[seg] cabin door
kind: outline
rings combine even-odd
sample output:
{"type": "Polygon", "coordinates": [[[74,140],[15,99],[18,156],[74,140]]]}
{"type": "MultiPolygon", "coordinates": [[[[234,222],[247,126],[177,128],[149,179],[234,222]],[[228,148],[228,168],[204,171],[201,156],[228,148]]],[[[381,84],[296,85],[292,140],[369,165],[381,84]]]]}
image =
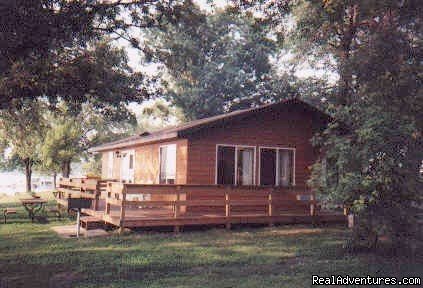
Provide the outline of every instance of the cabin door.
{"type": "Polygon", "coordinates": [[[127,150],[120,153],[122,154],[121,159],[121,181],[123,181],[126,183],[134,183],[134,171],[135,151],[133,150],[127,150]]]}

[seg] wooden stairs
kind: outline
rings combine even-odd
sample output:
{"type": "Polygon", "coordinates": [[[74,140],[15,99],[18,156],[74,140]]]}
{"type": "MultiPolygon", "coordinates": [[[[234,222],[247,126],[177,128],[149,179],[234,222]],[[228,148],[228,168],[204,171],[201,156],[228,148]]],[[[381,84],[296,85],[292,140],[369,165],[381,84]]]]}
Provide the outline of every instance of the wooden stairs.
{"type": "Polygon", "coordinates": [[[80,219],[80,221],[81,227],[87,230],[100,229],[104,229],[105,223],[103,219],[93,216],[82,216],[80,219]]]}

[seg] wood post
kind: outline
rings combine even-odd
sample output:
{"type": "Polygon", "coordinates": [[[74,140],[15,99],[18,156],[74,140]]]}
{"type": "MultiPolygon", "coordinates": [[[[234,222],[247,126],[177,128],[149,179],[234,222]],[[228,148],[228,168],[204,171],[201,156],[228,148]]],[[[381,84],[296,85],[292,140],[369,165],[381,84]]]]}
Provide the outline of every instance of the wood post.
{"type": "Polygon", "coordinates": [[[121,205],[120,218],[119,232],[120,234],[123,233],[124,229],[125,212],[126,208],[126,195],[127,189],[126,184],[123,184],[122,195],[121,205]]]}
{"type": "Polygon", "coordinates": [[[99,195],[96,193],[93,203],[93,208],[96,212],[98,209],[99,195]]]}
{"type": "Polygon", "coordinates": [[[316,224],[316,217],[315,204],[316,203],[312,202],[310,204],[310,215],[312,219],[312,225],[315,226],[316,224]]]}
{"type": "Polygon", "coordinates": [[[95,193],[94,191],[95,195],[93,206],[93,207],[96,212],[98,208],[100,195],[101,193],[99,181],[97,181],[96,186],[95,193]]]}
{"type": "MultiPolygon", "coordinates": [[[[174,204],[174,217],[175,219],[179,217],[180,211],[180,202],[179,204],[180,198],[180,191],[181,187],[178,185],[176,188],[176,198],[174,204]]],[[[179,233],[180,231],[180,227],[179,225],[175,225],[174,227],[174,231],[175,233],[179,233]]]]}
{"type": "Polygon", "coordinates": [[[273,189],[271,189],[268,195],[268,210],[269,222],[269,226],[272,227],[273,225],[273,208],[272,197],[272,193],[273,189]]]}
{"type": "Polygon", "coordinates": [[[226,225],[226,229],[231,229],[231,211],[230,198],[230,194],[231,186],[229,189],[225,190],[225,207],[226,225]]]}
{"type": "Polygon", "coordinates": [[[76,237],[79,238],[80,234],[80,219],[81,209],[77,209],[77,217],[76,232],[76,237]]]}
{"type": "Polygon", "coordinates": [[[108,198],[109,198],[111,194],[110,193],[110,183],[106,183],[106,196],[105,213],[106,215],[110,214],[110,204],[108,202],[108,198]]]}

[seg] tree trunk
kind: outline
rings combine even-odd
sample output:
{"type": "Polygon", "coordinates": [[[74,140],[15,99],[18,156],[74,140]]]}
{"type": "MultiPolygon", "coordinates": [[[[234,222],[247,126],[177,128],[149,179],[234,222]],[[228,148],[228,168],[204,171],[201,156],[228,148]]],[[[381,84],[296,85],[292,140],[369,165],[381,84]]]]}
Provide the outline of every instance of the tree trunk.
{"type": "Polygon", "coordinates": [[[341,51],[340,64],[340,93],[338,93],[338,104],[344,105],[351,105],[353,101],[351,93],[352,87],[352,72],[350,68],[350,61],[351,51],[352,45],[356,36],[358,24],[358,5],[354,5],[350,6],[346,13],[347,22],[343,28],[343,34],[341,38],[340,53],[341,51]]]}
{"type": "Polygon", "coordinates": [[[70,169],[71,171],[70,164],[71,164],[70,160],[66,160],[62,162],[62,176],[65,178],[69,178],[70,174],[70,169]]]}
{"type": "Polygon", "coordinates": [[[26,158],[23,160],[25,168],[26,186],[26,191],[27,193],[31,193],[32,187],[31,183],[32,169],[32,161],[30,158],[26,158]]]}
{"type": "Polygon", "coordinates": [[[55,171],[53,174],[53,188],[56,189],[57,185],[56,186],[57,182],[57,174],[55,171]]]}

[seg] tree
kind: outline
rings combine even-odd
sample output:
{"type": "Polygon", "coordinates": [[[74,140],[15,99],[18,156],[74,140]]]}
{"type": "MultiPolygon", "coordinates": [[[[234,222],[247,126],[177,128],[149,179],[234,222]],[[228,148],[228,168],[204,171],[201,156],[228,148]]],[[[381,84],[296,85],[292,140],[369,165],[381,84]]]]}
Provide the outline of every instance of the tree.
{"type": "Polygon", "coordinates": [[[240,15],[237,11],[227,10],[219,11],[210,15],[203,11],[190,1],[185,1],[182,15],[177,23],[158,28],[151,29],[148,33],[144,51],[154,61],[164,64],[166,73],[162,79],[165,83],[165,94],[173,103],[182,108],[186,116],[190,119],[201,118],[218,114],[236,109],[243,108],[266,101],[267,92],[270,88],[272,67],[270,59],[278,45],[277,40],[271,37],[268,27],[252,16],[240,15]]]}
{"type": "Polygon", "coordinates": [[[163,128],[167,126],[173,126],[185,122],[185,117],[181,109],[177,107],[173,106],[168,102],[163,99],[156,99],[153,101],[149,101],[144,104],[138,109],[133,112],[136,114],[137,120],[137,128],[140,133],[148,131],[152,131],[163,128]]]}
{"type": "Polygon", "coordinates": [[[4,140],[3,148],[9,148],[10,152],[6,160],[10,160],[24,168],[26,179],[26,191],[31,193],[31,177],[34,165],[40,160],[39,153],[45,129],[45,123],[42,114],[45,104],[41,102],[26,102],[18,109],[12,108],[0,110],[0,138],[4,140]]]}
{"type": "MultiPolygon", "coordinates": [[[[175,5],[173,1],[140,0],[124,1],[102,1],[80,0],[67,1],[59,0],[6,0],[1,2],[0,17],[0,91],[0,109],[45,97],[53,104],[60,99],[70,102],[75,106],[89,102],[100,109],[108,105],[121,105],[133,101],[140,102],[146,95],[146,90],[140,88],[136,79],[132,81],[125,75],[128,80],[125,84],[126,89],[110,98],[109,91],[101,89],[96,89],[97,85],[85,77],[96,71],[92,69],[90,55],[87,55],[87,49],[97,40],[108,36],[126,39],[136,46],[139,40],[129,36],[128,31],[132,29],[140,29],[160,25],[161,19],[168,21],[174,16],[173,10],[175,5]],[[73,77],[68,77],[71,69],[73,77]],[[77,75],[83,76],[78,79],[77,75]]],[[[141,74],[134,74],[134,78],[139,78],[141,74]]]]}
{"type": "Polygon", "coordinates": [[[408,245],[412,239],[417,236],[415,218],[421,199],[422,178],[418,175],[423,156],[421,111],[423,102],[421,87],[422,64],[419,60],[422,54],[421,45],[421,6],[418,1],[327,1],[322,4],[318,1],[298,1],[294,9],[297,22],[296,38],[298,47],[312,55],[325,55],[334,58],[339,78],[335,92],[329,106],[336,120],[325,132],[316,139],[326,153],[327,161],[327,178],[319,162],[314,167],[314,176],[311,182],[332,199],[337,199],[350,205],[360,220],[354,231],[352,247],[361,245],[361,239],[367,239],[367,246],[374,248],[379,234],[389,235],[395,249],[408,245]],[[303,43],[309,44],[306,48],[303,43]]]}
{"type": "Polygon", "coordinates": [[[43,153],[44,163],[47,167],[56,168],[60,168],[62,176],[68,178],[70,174],[70,167],[71,163],[81,152],[81,147],[80,142],[83,135],[81,124],[74,118],[69,118],[64,121],[53,123],[47,133],[43,145],[43,153]]]}
{"type": "Polygon", "coordinates": [[[97,109],[90,105],[84,104],[81,111],[76,116],[69,108],[65,102],[62,102],[57,111],[47,114],[49,125],[41,149],[42,161],[42,165],[56,174],[60,170],[62,177],[69,177],[71,172],[71,163],[90,159],[87,150],[91,147],[105,141],[111,141],[115,139],[126,135],[134,131],[136,124],[135,118],[126,108],[116,107],[106,115],[98,113],[97,109]]]}

